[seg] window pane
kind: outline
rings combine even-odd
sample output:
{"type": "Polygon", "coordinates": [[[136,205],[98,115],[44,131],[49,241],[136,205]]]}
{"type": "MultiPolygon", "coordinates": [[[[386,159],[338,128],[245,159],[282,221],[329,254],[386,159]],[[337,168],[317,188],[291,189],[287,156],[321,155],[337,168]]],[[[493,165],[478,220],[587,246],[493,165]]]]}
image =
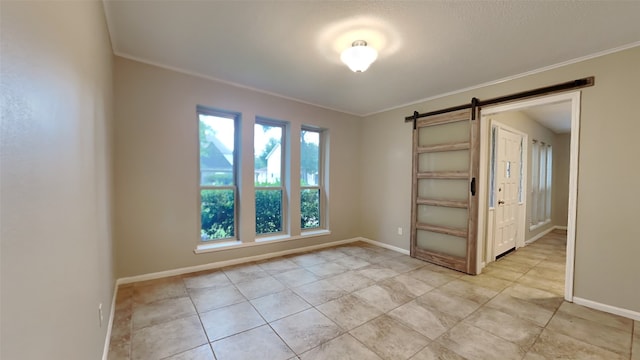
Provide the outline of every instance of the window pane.
{"type": "Polygon", "coordinates": [[[466,256],[467,244],[467,239],[446,234],[439,233],[423,230],[416,230],[416,237],[417,247],[430,251],[463,258],[466,256]]]}
{"type": "Polygon", "coordinates": [[[300,177],[301,185],[306,186],[315,186],[319,185],[320,153],[319,149],[320,133],[316,131],[302,130],[301,133],[301,160],[300,169],[301,173],[300,177]]]}
{"type": "Polygon", "coordinates": [[[551,205],[552,183],[552,148],[550,145],[547,150],[547,167],[546,174],[547,176],[546,181],[547,185],[546,190],[546,208],[545,219],[551,219],[551,205]]]}
{"type": "Polygon", "coordinates": [[[418,136],[419,146],[428,146],[440,144],[459,142],[468,142],[470,134],[470,122],[467,120],[456,122],[420,127],[418,136]]]}
{"type": "Polygon", "coordinates": [[[523,154],[524,148],[524,142],[523,144],[524,139],[521,139],[520,148],[520,167],[519,169],[520,179],[518,187],[518,200],[521,204],[524,200],[523,188],[524,180],[524,152],[523,154]]]}
{"type": "Polygon", "coordinates": [[[282,190],[279,189],[275,190],[256,190],[255,194],[256,204],[256,234],[264,234],[278,232],[282,232],[282,190]]]}
{"type": "Polygon", "coordinates": [[[489,199],[489,207],[494,207],[495,199],[495,186],[496,166],[495,159],[497,156],[496,151],[497,129],[496,127],[493,127],[491,133],[491,150],[490,172],[489,177],[490,175],[489,199]]]}
{"type": "Polygon", "coordinates": [[[467,201],[469,194],[469,184],[467,180],[454,180],[432,179],[418,179],[418,197],[435,200],[448,200],[467,201]]]}
{"type": "Polygon", "coordinates": [[[539,145],[537,141],[533,141],[532,146],[532,153],[531,157],[532,161],[531,174],[531,213],[531,225],[536,225],[538,222],[538,204],[538,197],[537,195],[538,191],[539,169],[539,145]]]}
{"type": "Polygon", "coordinates": [[[545,216],[545,207],[546,209],[545,200],[546,199],[545,195],[547,187],[546,180],[546,145],[542,142],[540,147],[539,168],[539,181],[538,194],[538,201],[537,206],[538,212],[537,216],[538,222],[542,222],[546,219],[545,216]]]}
{"type": "Polygon", "coordinates": [[[260,124],[255,124],[254,131],[254,170],[255,174],[254,179],[256,186],[280,186],[282,174],[282,143],[283,127],[279,126],[272,126],[260,124]]]}
{"type": "Polygon", "coordinates": [[[201,185],[234,185],[234,175],[233,168],[234,156],[235,122],[233,118],[229,118],[199,114],[200,163],[200,181],[201,185]]]}
{"type": "Polygon", "coordinates": [[[449,151],[425,153],[419,154],[418,165],[418,171],[422,172],[454,171],[469,171],[469,150],[458,150],[456,151],[449,151]]]}
{"type": "Polygon", "coordinates": [[[320,227],[320,189],[302,189],[301,192],[301,228],[304,229],[315,228],[320,227]]]}
{"type": "Polygon", "coordinates": [[[233,237],[235,236],[235,226],[234,222],[235,208],[235,193],[233,189],[217,189],[215,190],[201,190],[201,238],[203,241],[233,237]]]}
{"type": "Polygon", "coordinates": [[[468,228],[468,210],[461,208],[454,208],[439,206],[418,205],[417,210],[417,221],[421,223],[426,223],[430,225],[449,227],[464,229],[468,228]]]}

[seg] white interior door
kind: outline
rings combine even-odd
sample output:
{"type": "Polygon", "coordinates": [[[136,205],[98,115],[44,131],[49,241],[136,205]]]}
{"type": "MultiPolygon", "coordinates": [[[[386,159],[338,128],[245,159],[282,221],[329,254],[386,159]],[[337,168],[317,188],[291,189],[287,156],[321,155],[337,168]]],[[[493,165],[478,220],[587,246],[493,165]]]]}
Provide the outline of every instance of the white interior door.
{"type": "Polygon", "coordinates": [[[519,223],[519,204],[521,177],[522,136],[500,127],[496,127],[495,158],[496,171],[495,178],[495,217],[494,240],[494,255],[497,256],[516,247],[516,239],[520,228],[519,223]]]}

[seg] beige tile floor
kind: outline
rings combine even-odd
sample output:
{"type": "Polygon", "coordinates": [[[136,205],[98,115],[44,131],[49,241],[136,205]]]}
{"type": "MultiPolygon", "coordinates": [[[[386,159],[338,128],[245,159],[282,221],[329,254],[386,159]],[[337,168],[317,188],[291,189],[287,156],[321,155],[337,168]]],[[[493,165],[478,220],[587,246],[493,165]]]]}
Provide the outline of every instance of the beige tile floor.
{"type": "Polygon", "coordinates": [[[640,323],[562,301],[566,235],[561,232],[552,232],[540,240],[489,265],[480,276],[471,276],[423,262],[389,250],[363,243],[357,243],[211,271],[121,286],[118,290],[109,359],[234,359],[412,359],[416,360],[437,359],[640,359],[640,323]]]}

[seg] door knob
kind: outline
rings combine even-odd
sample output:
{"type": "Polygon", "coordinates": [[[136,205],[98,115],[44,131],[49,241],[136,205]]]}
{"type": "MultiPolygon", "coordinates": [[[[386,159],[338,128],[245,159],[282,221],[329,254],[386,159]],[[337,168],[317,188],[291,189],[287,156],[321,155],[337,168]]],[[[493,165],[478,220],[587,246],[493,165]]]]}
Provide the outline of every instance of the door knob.
{"type": "Polygon", "coordinates": [[[499,200],[498,203],[498,205],[503,205],[504,203],[504,201],[503,200],[499,200]]]}

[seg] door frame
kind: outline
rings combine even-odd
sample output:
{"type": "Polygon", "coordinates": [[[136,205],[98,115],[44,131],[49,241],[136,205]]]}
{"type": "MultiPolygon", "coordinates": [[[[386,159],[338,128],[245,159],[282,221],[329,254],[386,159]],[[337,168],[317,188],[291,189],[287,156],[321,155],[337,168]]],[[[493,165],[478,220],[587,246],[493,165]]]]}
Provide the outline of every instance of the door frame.
{"type": "MultiPolygon", "coordinates": [[[[518,101],[500,105],[486,107],[481,110],[480,125],[480,184],[487,184],[479,187],[478,236],[478,259],[486,259],[485,254],[488,242],[486,234],[488,211],[488,185],[489,181],[488,170],[488,158],[490,139],[490,127],[488,116],[501,112],[520,110],[529,107],[568,101],[571,105],[571,129],[569,179],[569,197],[568,212],[564,299],[573,302],[575,253],[577,209],[579,154],[580,109],[581,97],[581,91],[574,91],[555,95],[541,96],[526,100],[518,101]]],[[[485,261],[478,261],[477,273],[481,273],[481,269],[485,266],[485,261]]]]}
{"type": "MultiPolygon", "coordinates": [[[[523,179],[527,179],[528,173],[528,134],[527,134],[493,119],[491,119],[491,114],[486,116],[490,120],[489,125],[489,135],[488,144],[491,145],[491,132],[494,127],[506,130],[520,136],[522,140],[521,150],[523,155],[521,161],[523,169],[521,177],[523,200],[518,203],[518,234],[515,248],[517,249],[525,246],[525,236],[524,231],[526,224],[527,188],[527,182],[523,179]]],[[[487,223],[487,230],[486,234],[487,240],[487,249],[485,259],[485,264],[495,260],[494,247],[495,235],[494,231],[496,218],[495,217],[495,208],[492,222],[489,213],[489,196],[490,192],[488,188],[490,185],[490,169],[487,167],[487,195],[486,199],[487,223]]],[[[488,165],[490,166],[491,160],[496,154],[492,154],[489,147],[488,160],[488,165]]]]}

